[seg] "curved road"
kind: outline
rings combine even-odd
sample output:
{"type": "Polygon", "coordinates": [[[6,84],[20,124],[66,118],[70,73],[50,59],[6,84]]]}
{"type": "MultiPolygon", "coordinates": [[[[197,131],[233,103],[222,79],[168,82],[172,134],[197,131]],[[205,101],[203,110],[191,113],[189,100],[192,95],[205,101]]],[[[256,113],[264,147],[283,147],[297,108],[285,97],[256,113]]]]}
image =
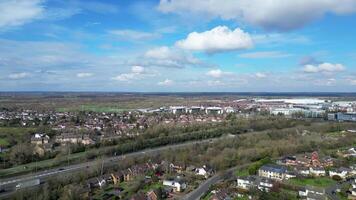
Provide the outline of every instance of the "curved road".
{"type": "Polygon", "coordinates": [[[247,163],[245,164],[231,168],[228,169],[221,173],[218,173],[213,176],[202,183],[198,188],[193,191],[189,193],[182,198],[185,200],[199,200],[205,193],[209,191],[210,187],[211,186],[225,179],[225,177],[232,177],[234,176],[234,172],[238,169],[240,169],[248,166],[251,163],[247,163]]]}

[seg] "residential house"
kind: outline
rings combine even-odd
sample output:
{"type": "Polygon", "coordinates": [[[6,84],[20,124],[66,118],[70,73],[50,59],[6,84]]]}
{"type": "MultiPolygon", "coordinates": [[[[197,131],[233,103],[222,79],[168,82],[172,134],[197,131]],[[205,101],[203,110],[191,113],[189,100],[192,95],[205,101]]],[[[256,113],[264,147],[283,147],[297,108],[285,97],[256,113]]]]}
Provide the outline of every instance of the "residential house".
{"type": "Polygon", "coordinates": [[[343,167],[339,167],[341,168],[334,169],[329,171],[329,176],[331,177],[335,176],[339,176],[340,178],[344,179],[348,176],[352,174],[352,169],[347,168],[343,167]]]}
{"type": "Polygon", "coordinates": [[[213,174],[213,169],[204,165],[204,166],[200,168],[196,168],[195,171],[196,175],[203,176],[206,178],[207,178],[211,175],[213,174]]]}
{"type": "Polygon", "coordinates": [[[326,174],[326,172],[324,168],[322,167],[310,167],[309,170],[310,170],[310,174],[313,176],[317,176],[317,177],[321,176],[325,176],[326,174]]]}
{"type": "Polygon", "coordinates": [[[248,176],[246,177],[238,177],[237,180],[237,187],[244,190],[248,190],[253,187],[255,187],[255,183],[257,178],[256,176],[248,176]]]}
{"type": "Polygon", "coordinates": [[[31,137],[31,144],[41,145],[46,144],[50,143],[49,142],[50,137],[47,135],[39,133],[37,133],[31,137]]]}
{"type": "Polygon", "coordinates": [[[63,133],[57,136],[56,137],[55,141],[62,144],[70,143],[75,144],[81,144],[85,145],[94,144],[94,141],[88,136],[90,135],[83,134],[85,135],[81,134],[67,133],[63,133]]]}
{"type": "Polygon", "coordinates": [[[305,176],[309,176],[310,175],[310,171],[308,167],[298,166],[297,168],[296,166],[296,171],[297,171],[299,175],[305,176]]]}
{"type": "Polygon", "coordinates": [[[277,165],[268,164],[261,167],[258,171],[258,175],[262,177],[268,178],[280,181],[286,179],[290,178],[291,177],[287,175],[288,173],[288,171],[286,167],[277,165]]]}
{"type": "Polygon", "coordinates": [[[303,199],[310,200],[327,200],[327,196],[324,188],[319,188],[311,186],[306,186],[306,187],[298,191],[299,196],[303,199]]]}
{"type": "Polygon", "coordinates": [[[169,170],[173,172],[180,173],[181,173],[185,170],[185,166],[181,165],[176,165],[172,163],[169,165],[169,170]]]}
{"type": "Polygon", "coordinates": [[[260,180],[259,178],[258,188],[259,190],[268,192],[272,189],[273,185],[273,182],[269,179],[265,178],[261,178],[260,180]]]}
{"type": "Polygon", "coordinates": [[[245,190],[248,190],[252,188],[257,188],[262,191],[270,191],[274,184],[273,183],[271,179],[255,176],[249,176],[245,177],[239,177],[237,180],[237,188],[245,190]]]}
{"type": "Polygon", "coordinates": [[[294,166],[297,165],[297,160],[295,156],[286,156],[284,157],[278,161],[278,165],[279,164],[290,166],[294,166]]]}
{"type": "Polygon", "coordinates": [[[178,177],[178,178],[171,180],[165,180],[163,181],[163,185],[166,186],[173,188],[173,191],[176,192],[180,192],[186,189],[187,185],[186,185],[185,181],[184,181],[178,177]]]}

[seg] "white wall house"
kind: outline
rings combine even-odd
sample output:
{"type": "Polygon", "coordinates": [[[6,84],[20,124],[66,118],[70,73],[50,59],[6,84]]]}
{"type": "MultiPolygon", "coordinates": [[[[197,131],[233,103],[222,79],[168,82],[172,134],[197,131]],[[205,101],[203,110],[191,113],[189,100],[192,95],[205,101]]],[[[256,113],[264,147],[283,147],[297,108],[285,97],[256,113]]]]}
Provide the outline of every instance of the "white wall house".
{"type": "Polygon", "coordinates": [[[243,189],[248,190],[251,186],[251,180],[246,178],[238,178],[237,181],[237,187],[243,189]]]}
{"type": "Polygon", "coordinates": [[[181,180],[164,180],[163,183],[164,186],[168,186],[173,188],[174,191],[179,192],[180,192],[186,189],[186,183],[181,180]]]}
{"type": "Polygon", "coordinates": [[[287,174],[288,172],[286,167],[277,165],[263,165],[258,171],[258,175],[262,177],[268,178],[280,181],[286,179],[288,179],[287,174]]]}
{"type": "Polygon", "coordinates": [[[306,187],[300,190],[299,191],[298,193],[300,197],[304,198],[302,199],[312,200],[316,200],[327,199],[325,192],[326,191],[322,188],[319,188],[310,186],[306,186],[306,187]]]}
{"type": "Polygon", "coordinates": [[[331,170],[329,171],[329,175],[330,177],[337,176],[342,177],[340,178],[344,179],[349,175],[351,174],[352,170],[347,168],[341,167],[340,168],[331,170]]]}
{"type": "Polygon", "coordinates": [[[237,178],[237,188],[248,190],[252,188],[257,188],[262,191],[270,191],[273,186],[273,182],[269,179],[256,176],[248,176],[246,177],[241,177],[237,178]]]}
{"type": "Polygon", "coordinates": [[[326,172],[324,168],[322,167],[310,167],[309,170],[310,170],[310,174],[314,176],[325,176],[326,174],[326,172]]]}

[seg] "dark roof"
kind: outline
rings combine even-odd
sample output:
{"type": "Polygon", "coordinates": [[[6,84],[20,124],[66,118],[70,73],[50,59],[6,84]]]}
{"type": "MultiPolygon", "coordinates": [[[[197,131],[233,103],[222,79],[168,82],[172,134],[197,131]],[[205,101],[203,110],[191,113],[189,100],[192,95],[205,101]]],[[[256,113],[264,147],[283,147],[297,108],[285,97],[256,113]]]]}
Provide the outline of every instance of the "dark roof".
{"type": "Polygon", "coordinates": [[[283,166],[276,165],[270,164],[268,164],[263,166],[259,169],[265,171],[271,171],[277,173],[285,173],[287,172],[287,168],[283,166]]]}

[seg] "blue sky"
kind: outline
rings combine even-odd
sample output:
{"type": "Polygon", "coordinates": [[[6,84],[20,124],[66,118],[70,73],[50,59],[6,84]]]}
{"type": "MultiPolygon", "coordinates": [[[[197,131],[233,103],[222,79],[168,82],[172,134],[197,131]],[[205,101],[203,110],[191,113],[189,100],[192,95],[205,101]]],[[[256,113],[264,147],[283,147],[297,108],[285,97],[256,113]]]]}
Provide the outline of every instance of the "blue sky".
{"type": "Polygon", "coordinates": [[[227,0],[223,3],[219,0],[82,0],[1,0],[0,5],[0,91],[124,91],[147,92],[313,92],[356,92],[356,0],[227,0]]]}

